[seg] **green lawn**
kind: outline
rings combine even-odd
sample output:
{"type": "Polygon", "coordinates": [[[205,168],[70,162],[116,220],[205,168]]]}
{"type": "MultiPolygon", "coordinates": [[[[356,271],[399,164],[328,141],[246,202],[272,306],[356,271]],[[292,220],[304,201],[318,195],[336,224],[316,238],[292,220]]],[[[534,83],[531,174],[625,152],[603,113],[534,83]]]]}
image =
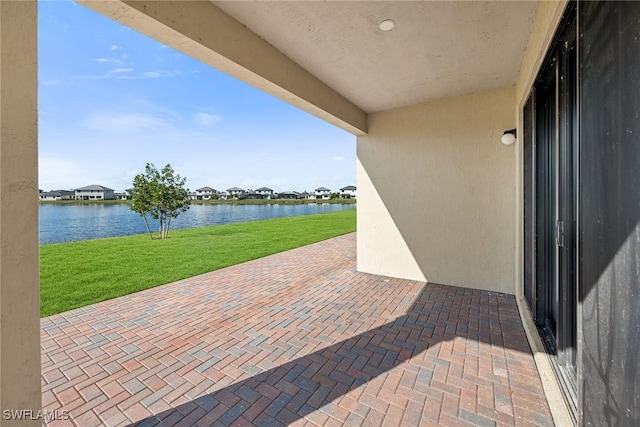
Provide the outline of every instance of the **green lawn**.
{"type": "Polygon", "coordinates": [[[170,231],[168,240],[151,240],[148,235],[139,235],[70,243],[44,245],[40,247],[41,316],[46,316],[146,289],[174,281],[316,242],[354,231],[356,227],[356,210],[339,212],[170,231]]]}

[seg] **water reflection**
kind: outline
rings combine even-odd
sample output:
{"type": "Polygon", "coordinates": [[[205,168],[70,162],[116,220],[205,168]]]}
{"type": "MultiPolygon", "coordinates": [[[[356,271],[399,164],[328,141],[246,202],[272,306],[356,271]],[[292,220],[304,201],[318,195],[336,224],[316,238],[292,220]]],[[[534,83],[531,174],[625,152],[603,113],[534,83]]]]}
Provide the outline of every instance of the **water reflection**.
{"type": "MultiPolygon", "coordinates": [[[[46,244],[146,233],[146,229],[140,216],[130,210],[127,204],[40,204],[40,244],[46,244]]],[[[265,219],[313,214],[354,209],[356,205],[324,204],[308,203],[310,204],[281,205],[277,204],[261,205],[233,205],[229,204],[211,205],[192,205],[190,209],[171,222],[171,229],[189,228],[209,225],[251,221],[265,219]]],[[[158,226],[157,221],[150,220],[150,226],[154,231],[158,226]]]]}

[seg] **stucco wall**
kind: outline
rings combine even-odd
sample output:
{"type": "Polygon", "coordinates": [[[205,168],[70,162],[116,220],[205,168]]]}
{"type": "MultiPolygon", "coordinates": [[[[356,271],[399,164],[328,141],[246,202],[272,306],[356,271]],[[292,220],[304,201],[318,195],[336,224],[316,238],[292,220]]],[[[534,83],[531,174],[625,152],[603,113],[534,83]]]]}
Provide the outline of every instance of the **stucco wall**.
{"type": "Polygon", "coordinates": [[[0,260],[0,426],[41,426],[42,422],[36,419],[8,420],[4,410],[32,410],[34,416],[41,407],[39,288],[39,272],[37,148],[37,5],[35,1],[0,1],[0,260]]]}
{"type": "Polygon", "coordinates": [[[553,37],[553,36],[567,4],[567,0],[560,0],[556,1],[539,1],[536,12],[520,67],[516,84],[516,90],[517,108],[520,109],[526,101],[529,92],[553,37]]]}
{"type": "Polygon", "coordinates": [[[500,144],[503,131],[515,127],[515,87],[500,89],[372,114],[368,121],[369,133],[357,139],[358,217],[358,271],[467,287],[514,293],[515,207],[515,147],[500,144]]]}

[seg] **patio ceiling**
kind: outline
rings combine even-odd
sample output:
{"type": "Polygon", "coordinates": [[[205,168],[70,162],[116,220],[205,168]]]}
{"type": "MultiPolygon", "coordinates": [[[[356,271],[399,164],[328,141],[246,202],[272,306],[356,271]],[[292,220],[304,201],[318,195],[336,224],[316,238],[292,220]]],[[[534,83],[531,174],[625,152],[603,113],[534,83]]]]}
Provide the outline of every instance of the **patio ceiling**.
{"type": "Polygon", "coordinates": [[[511,85],[515,82],[537,4],[533,1],[486,1],[458,2],[418,1],[387,1],[383,2],[359,1],[324,2],[314,1],[213,1],[214,4],[367,113],[511,85]],[[392,31],[384,32],[377,27],[384,19],[392,19],[397,24],[392,31]]]}

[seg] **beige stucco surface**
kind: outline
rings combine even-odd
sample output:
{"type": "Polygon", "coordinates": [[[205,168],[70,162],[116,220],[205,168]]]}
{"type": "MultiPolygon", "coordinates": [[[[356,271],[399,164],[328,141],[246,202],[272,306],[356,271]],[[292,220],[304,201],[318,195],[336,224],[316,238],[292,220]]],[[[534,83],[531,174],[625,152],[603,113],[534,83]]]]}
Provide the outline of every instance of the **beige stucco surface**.
{"type": "Polygon", "coordinates": [[[554,34],[567,3],[567,0],[560,0],[556,1],[541,1],[538,3],[518,74],[516,85],[516,97],[518,110],[522,107],[527,97],[554,34]]]}
{"type": "Polygon", "coordinates": [[[536,7],[536,1],[474,1],[214,1],[216,5],[290,58],[368,113],[382,111],[444,98],[494,89],[514,84],[536,7]],[[392,31],[382,32],[377,25],[385,19],[393,19],[396,24],[392,31]]]}
{"type": "Polygon", "coordinates": [[[36,1],[0,1],[0,425],[41,426],[38,420],[5,420],[5,410],[32,410],[34,417],[41,406],[40,375],[39,263],[37,175],[37,98],[36,1]]]}
{"type": "Polygon", "coordinates": [[[358,270],[371,273],[511,293],[515,291],[513,256],[515,248],[515,166],[515,146],[503,146],[500,141],[503,131],[514,127],[515,87],[511,87],[432,102],[369,115],[369,135],[358,137],[357,147],[358,167],[358,270]]]}

